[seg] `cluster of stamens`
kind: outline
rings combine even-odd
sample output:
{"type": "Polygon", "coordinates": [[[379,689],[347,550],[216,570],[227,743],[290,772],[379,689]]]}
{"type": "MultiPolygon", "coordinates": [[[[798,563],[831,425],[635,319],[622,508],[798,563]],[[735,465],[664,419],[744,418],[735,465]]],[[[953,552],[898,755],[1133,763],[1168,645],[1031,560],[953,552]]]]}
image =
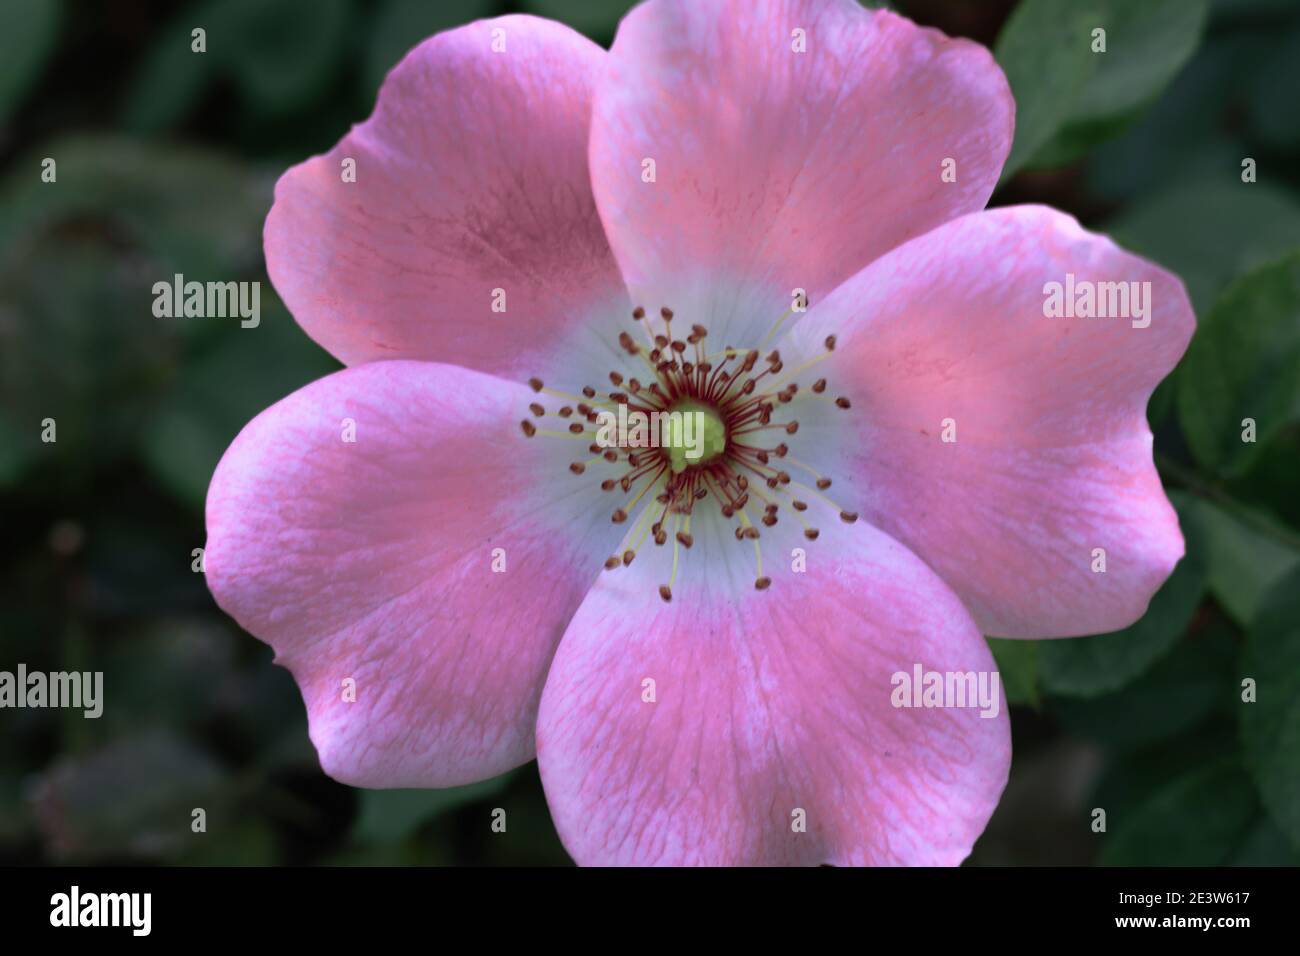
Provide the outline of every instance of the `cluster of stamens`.
{"type": "Polygon", "coordinates": [[[851,407],[848,398],[827,396],[827,380],[821,377],[803,389],[794,378],[830,355],[836,346],[833,334],[824,340],[824,352],[788,371],[779,352],[727,347],[711,355],[705,346],[707,327],[694,323],[684,339],[673,336],[674,311],[664,306],[659,313],[662,329],[656,330],[645,309],[637,307],[631,317],[646,332],[644,346],[625,330],[617,338],[623,351],[646,367],[646,380],[610,371],[611,391],[584,386],[580,395],[550,389],[539,379],[529,380],[533,391],[565,403],[553,411],[536,402],[528,407],[541,426],[526,418],[521,424],[524,434],[588,441],[595,439],[602,413],[618,414],[619,407],[648,416],[685,409],[705,411],[722,428],[726,443],[720,451],[684,464],[665,447],[605,447],[593,441],[588,447],[590,459],[571,462],[568,469],[579,477],[595,466],[615,466],[623,473],[600,481],[601,490],[628,497],[610,513],[614,524],[633,522],[618,551],[604,562],[608,571],[630,565],[647,539],[662,547],[672,540],[673,558],[670,580],[658,588],[663,601],[671,601],[680,550],[692,548],[691,519],[697,508],[715,503],[724,518],[735,521],[734,536],[740,542],[752,541],[757,567],[755,589],[764,591],[772,582],[763,574],[760,525],[772,528],[786,512],[802,525],[804,538],[816,541],[820,530],[808,523],[809,499],[832,509],[846,523],[857,521],[857,515],[836,505],[825,494],[833,482],[791,456],[784,437],[796,435],[800,423],[789,414],[800,401],[830,401],[843,410],[851,407]],[[555,416],[568,423],[563,429],[546,427],[544,420],[555,416]],[[806,480],[795,480],[785,466],[807,474],[806,480]]]}

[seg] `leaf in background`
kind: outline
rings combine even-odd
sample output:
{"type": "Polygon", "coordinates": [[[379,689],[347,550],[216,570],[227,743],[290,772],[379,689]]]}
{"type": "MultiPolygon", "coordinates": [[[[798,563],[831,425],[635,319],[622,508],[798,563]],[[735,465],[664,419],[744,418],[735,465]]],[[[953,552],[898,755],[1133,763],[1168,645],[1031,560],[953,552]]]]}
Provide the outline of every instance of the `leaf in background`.
{"type": "Polygon", "coordinates": [[[627,11],[636,4],[637,0],[522,0],[526,11],[561,22],[584,34],[599,44],[608,45],[615,35],[618,24],[627,11]]]}
{"type": "Polygon", "coordinates": [[[1276,584],[1265,599],[1247,638],[1240,677],[1256,680],[1257,702],[1238,704],[1243,709],[1241,727],[1248,765],[1270,816],[1289,837],[1293,845],[1300,849],[1300,570],[1295,570],[1276,584]]]}
{"type": "Polygon", "coordinates": [[[988,643],[997,664],[1008,703],[1012,705],[1027,705],[1037,708],[1042,700],[1038,684],[1038,649],[1040,642],[1029,640],[988,638],[988,643]]]}
{"type": "Polygon", "coordinates": [[[1141,677],[1116,692],[1093,698],[1053,698],[1049,709],[1070,732],[1124,752],[1145,748],[1188,730],[1217,711],[1228,714],[1236,684],[1235,667],[1236,645],[1230,628],[1221,618],[1216,625],[1185,638],[1141,677]]]}
{"type": "MultiPolygon", "coordinates": [[[[1207,540],[1208,585],[1211,592],[1227,613],[1244,628],[1250,626],[1265,595],[1271,587],[1300,564],[1300,554],[1258,531],[1241,518],[1204,499],[1197,499],[1193,504],[1207,540]]],[[[1258,522],[1271,523],[1265,514],[1250,511],[1258,522]]]]}
{"type": "Polygon", "coordinates": [[[1242,840],[1241,845],[1227,865],[1255,867],[1261,866],[1272,867],[1284,866],[1300,868],[1300,852],[1291,846],[1285,834],[1266,816],[1261,816],[1242,840]]]}
{"type": "Polygon", "coordinates": [[[1226,284],[1245,271],[1268,263],[1300,245],[1300,205],[1287,193],[1261,182],[1250,184],[1240,182],[1240,169],[1235,165],[1216,181],[1181,182],[1138,203],[1102,229],[1128,248],[1151,259],[1183,278],[1198,316],[1204,316],[1226,284]]]}
{"type": "Polygon", "coordinates": [[[360,794],[360,811],[354,827],[354,838],[361,843],[386,843],[399,842],[412,834],[428,821],[459,807],[485,799],[503,791],[513,775],[511,771],[494,778],[465,786],[436,790],[363,790],[360,794]]]}
{"type": "Polygon", "coordinates": [[[1206,540],[1196,514],[1181,496],[1173,495],[1186,543],[1186,553],[1170,577],[1154,596],[1146,613],[1134,624],[1121,631],[1087,637],[1041,641],[1039,649],[1039,671],[1044,688],[1050,693],[1066,696],[1093,697],[1121,688],[1141,675],[1173,646],[1186,630],[1204,593],[1207,579],[1206,540]]]}
{"type": "Polygon", "coordinates": [[[1006,74],[1016,102],[1015,139],[1001,178],[1004,183],[1061,128],[1091,74],[1097,67],[1097,54],[1091,53],[1091,30],[1098,25],[1100,5],[1105,0],[1024,0],[1014,11],[999,35],[994,50],[996,59],[1006,74]]]}
{"type": "Polygon", "coordinates": [[[63,13],[61,0],[0,0],[0,82],[0,129],[5,129],[11,117],[32,87],[56,44],[63,13]]]}
{"type": "Polygon", "coordinates": [[[1300,395],[1300,249],[1283,259],[1240,278],[1225,291],[1198,329],[1180,369],[1178,404],[1181,426],[1191,449],[1202,466],[1222,474],[1239,475],[1246,471],[1264,445],[1294,418],[1300,395]],[[1256,442],[1242,441],[1243,419],[1254,419],[1257,429],[1256,442]]]}
{"type": "Polygon", "coordinates": [[[249,108],[270,115],[289,113],[322,94],[335,75],[336,67],[345,51],[350,27],[351,11],[347,0],[277,0],[271,4],[262,0],[229,0],[216,9],[218,16],[208,28],[207,55],[215,58],[241,91],[249,108]]]}
{"type": "Polygon", "coordinates": [[[1293,20],[1288,40],[1270,45],[1266,57],[1258,66],[1247,101],[1251,130],[1263,143],[1274,149],[1293,151],[1300,146],[1300,96],[1296,95],[1300,87],[1300,18],[1293,20]]]}
{"type": "Polygon", "coordinates": [[[1241,478],[1229,483],[1227,489],[1233,497],[1267,509],[1283,523],[1300,533],[1300,495],[1296,494],[1297,476],[1300,472],[1300,424],[1292,424],[1262,447],[1249,472],[1241,478]]]}
{"type": "Polygon", "coordinates": [[[160,481],[183,501],[201,508],[215,467],[239,431],[260,412],[301,387],[339,368],[338,364],[303,333],[277,299],[268,281],[261,281],[261,315],[258,327],[242,328],[238,319],[183,319],[178,321],[224,324],[221,342],[214,350],[188,365],[172,399],[140,435],[144,457],[160,481]]]}
{"type": "Polygon", "coordinates": [[[494,0],[444,0],[436,5],[423,0],[388,0],[374,17],[364,59],[364,83],[371,102],[388,72],[414,47],[432,35],[491,15],[498,9],[494,0]]]}
{"type": "Polygon", "coordinates": [[[209,53],[197,53],[192,48],[192,28],[213,23],[217,9],[217,0],[185,11],[166,25],[134,72],[120,115],[120,124],[127,132],[142,136],[152,135],[168,129],[180,122],[199,100],[214,74],[217,62],[209,53]]]}
{"type": "Polygon", "coordinates": [[[200,148],[143,144],[119,137],[75,136],[48,143],[20,160],[0,190],[0,269],[15,249],[38,233],[56,229],[76,229],[84,233],[93,222],[118,252],[123,244],[142,246],[149,259],[141,268],[143,308],[148,313],[152,305],[151,282],[168,279],[178,270],[198,280],[238,278],[234,274],[261,267],[261,226],[271,203],[271,183],[240,162],[200,148]],[[44,156],[57,159],[57,183],[42,183],[36,173],[44,156]]]}
{"type": "Polygon", "coordinates": [[[1224,758],[1167,781],[1156,792],[1128,813],[1108,812],[1109,835],[1099,861],[1105,866],[1213,866],[1225,864],[1258,813],[1258,803],[1244,768],[1236,758],[1224,758]]]}
{"type": "MultiPolygon", "coordinates": [[[[89,756],[63,756],[35,780],[28,798],[53,857],[60,862],[131,858],[166,859],[202,841],[220,839],[218,828],[233,798],[232,783],[217,764],[205,754],[167,732],[160,731],[140,737],[122,739],[89,756]],[[192,809],[200,807],[208,812],[208,834],[191,832],[192,809]]],[[[106,675],[107,693],[111,693],[111,676],[106,675]]]]}
{"type": "Polygon", "coordinates": [[[1208,0],[1105,0],[1103,11],[1088,27],[1106,29],[1106,52],[1093,54],[1097,62],[1073,103],[1063,125],[1055,137],[1029,159],[1027,165],[1033,168],[1059,166],[1075,161],[1096,143],[1111,137],[1129,125],[1140,109],[1155,100],[1193,56],[1199,44],[1208,14],[1208,0]]]}

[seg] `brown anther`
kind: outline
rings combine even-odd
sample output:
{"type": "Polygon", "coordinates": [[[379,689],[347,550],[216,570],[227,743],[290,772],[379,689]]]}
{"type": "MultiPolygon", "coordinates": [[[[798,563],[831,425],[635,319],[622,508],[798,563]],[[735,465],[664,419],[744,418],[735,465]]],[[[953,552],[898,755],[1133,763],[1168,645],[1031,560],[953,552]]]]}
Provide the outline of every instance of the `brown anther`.
{"type": "Polygon", "coordinates": [[[635,557],[635,551],[630,549],[624,552],[622,558],[622,562],[624,566],[630,565],[635,557]]]}
{"type": "Polygon", "coordinates": [[[772,374],[779,374],[782,370],[784,366],[782,362],[779,361],[774,363],[769,367],[772,374]]]}
{"type": "Polygon", "coordinates": [[[734,502],[734,508],[737,510],[743,509],[746,504],[748,503],[749,497],[747,492],[743,492],[734,502]]]}
{"type": "Polygon", "coordinates": [[[588,448],[589,453],[594,455],[601,454],[601,446],[598,444],[593,442],[588,448]]]}
{"type": "Polygon", "coordinates": [[[755,589],[759,591],[766,590],[771,584],[770,577],[764,576],[756,579],[755,584],[755,589]]]}
{"type": "Polygon", "coordinates": [[[770,527],[776,524],[778,520],[777,515],[769,513],[762,517],[763,524],[770,527]]]}
{"type": "Polygon", "coordinates": [[[792,507],[797,511],[802,512],[808,509],[807,503],[797,499],[792,501],[792,507]]]}
{"type": "Polygon", "coordinates": [[[797,421],[793,421],[785,426],[785,431],[789,434],[794,434],[798,431],[799,424],[797,421]]]}
{"type": "Polygon", "coordinates": [[[816,381],[811,387],[813,392],[818,394],[823,393],[827,385],[827,380],[823,378],[816,381]]]}
{"type": "Polygon", "coordinates": [[[569,465],[569,470],[576,475],[582,475],[585,471],[585,464],[578,462],[574,462],[569,465]]]}
{"type": "Polygon", "coordinates": [[[766,465],[770,459],[767,451],[761,450],[755,453],[755,456],[759,462],[766,465]]]}
{"type": "Polygon", "coordinates": [[[628,379],[628,390],[633,394],[637,394],[640,390],[642,386],[639,380],[635,378],[628,379]]]}
{"type": "Polygon", "coordinates": [[[655,532],[654,537],[656,545],[661,546],[665,544],[667,537],[666,532],[661,529],[655,532]]]}
{"type": "Polygon", "coordinates": [[[840,514],[841,519],[847,523],[855,523],[859,516],[854,512],[842,511],[840,514]]]}
{"type": "Polygon", "coordinates": [[[707,336],[707,328],[699,324],[692,324],[692,332],[697,338],[702,339],[707,336]]]}
{"type": "Polygon", "coordinates": [[[625,493],[631,490],[631,478],[628,476],[624,476],[619,482],[621,488],[625,493]]]}
{"type": "Polygon", "coordinates": [[[769,363],[779,363],[781,360],[779,352],[775,349],[764,359],[769,363]]]}
{"type": "Polygon", "coordinates": [[[671,347],[674,352],[681,354],[685,352],[687,347],[685,342],[679,340],[675,340],[671,342],[671,347]]]}
{"type": "Polygon", "coordinates": [[[661,350],[669,347],[670,340],[665,335],[655,335],[654,340],[657,348],[661,350]]]}
{"type": "Polygon", "coordinates": [[[619,508],[614,511],[611,517],[612,523],[621,524],[627,520],[627,514],[623,509],[619,508]]]}
{"type": "Polygon", "coordinates": [[[608,479],[601,482],[601,487],[602,491],[611,491],[617,483],[614,479],[608,479]]]}
{"type": "Polygon", "coordinates": [[[758,539],[760,536],[758,529],[752,526],[744,528],[744,537],[751,539],[758,539]]]}
{"type": "Polygon", "coordinates": [[[574,409],[569,406],[563,406],[558,413],[560,417],[567,418],[572,417],[574,409]]]}
{"type": "Polygon", "coordinates": [[[535,378],[531,378],[528,383],[535,392],[540,392],[544,386],[542,380],[535,378]]]}
{"type": "Polygon", "coordinates": [[[664,321],[671,321],[674,316],[673,310],[665,306],[661,308],[660,314],[664,321]]]}
{"type": "Polygon", "coordinates": [[[788,447],[785,443],[780,443],[773,449],[773,453],[779,458],[783,458],[788,452],[788,447]]]}
{"type": "Polygon", "coordinates": [[[541,417],[545,415],[545,410],[543,406],[536,403],[534,403],[529,406],[530,411],[534,416],[541,417]]]}
{"type": "Polygon", "coordinates": [[[609,397],[615,402],[621,404],[627,404],[630,400],[629,396],[623,392],[610,392],[609,397]]]}
{"type": "Polygon", "coordinates": [[[703,499],[708,493],[706,488],[700,488],[695,491],[694,497],[697,500],[703,499]]]}
{"type": "Polygon", "coordinates": [[[594,398],[597,394],[595,389],[590,386],[584,386],[582,390],[583,395],[588,398],[594,398]]]}
{"type": "Polygon", "coordinates": [[[816,487],[820,490],[824,490],[830,487],[832,483],[830,479],[826,478],[819,478],[816,482],[816,487]]]}
{"type": "Polygon", "coordinates": [[[735,537],[739,541],[743,541],[745,536],[745,529],[741,526],[736,526],[734,530],[735,537]]]}
{"type": "Polygon", "coordinates": [[[607,461],[613,463],[618,461],[618,453],[612,449],[608,449],[603,452],[603,458],[607,461]]]}
{"type": "Polygon", "coordinates": [[[748,488],[748,478],[743,475],[738,475],[736,479],[737,486],[743,491],[748,488]]]}
{"type": "Polygon", "coordinates": [[[604,564],[605,570],[611,570],[620,566],[621,562],[618,556],[611,556],[604,564]]]}
{"type": "Polygon", "coordinates": [[[624,380],[622,375],[614,370],[609,373],[609,379],[614,386],[621,386],[624,380]]]}
{"type": "Polygon", "coordinates": [[[689,549],[693,543],[693,537],[686,533],[680,531],[676,533],[676,540],[684,547],[689,549]]]}
{"type": "Polygon", "coordinates": [[[836,338],[833,334],[826,338],[824,343],[825,347],[828,351],[833,351],[836,346],[836,338]]]}
{"type": "Polygon", "coordinates": [[[643,320],[646,314],[644,307],[639,306],[634,309],[632,314],[634,319],[638,321],[643,320]]]}
{"type": "Polygon", "coordinates": [[[784,485],[791,483],[791,476],[786,472],[782,471],[777,474],[777,477],[780,483],[784,485]]]}
{"type": "Polygon", "coordinates": [[[569,426],[569,432],[573,434],[582,434],[584,430],[584,425],[575,422],[569,426]]]}
{"type": "Polygon", "coordinates": [[[849,409],[851,406],[850,400],[845,397],[837,397],[835,403],[840,409],[849,409]]]}
{"type": "Polygon", "coordinates": [[[660,597],[666,602],[671,602],[672,596],[671,589],[666,585],[661,585],[659,589],[660,597]]]}
{"type": "Polygon", "coordinates": [[[817,528],[807,528],[804,533],[805,537],[809,540],[816,540],[820,534],[817,528]]]}

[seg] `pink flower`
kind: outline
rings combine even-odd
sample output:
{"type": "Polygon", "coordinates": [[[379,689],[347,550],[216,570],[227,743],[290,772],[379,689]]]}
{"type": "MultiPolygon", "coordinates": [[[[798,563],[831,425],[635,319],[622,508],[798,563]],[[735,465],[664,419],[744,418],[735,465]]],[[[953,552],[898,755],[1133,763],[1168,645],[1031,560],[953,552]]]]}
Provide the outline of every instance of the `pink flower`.
{"type": "Polygon", "coordinates": [[[1152,463],[1146,400],[1185,350],[1195,322],[1180,280],[1047,207],[983,210],[1011,146],[1014,106],[1005,78],[985,49],[844,0],[651,0],[628,14],[609,53],[555,22],[519,16],[475,23],[423,42],[387,77],[374,114],[332,149],[283,175],[264,232],[269,275],[304,330],[347,365],[258,415],[227,450],[208,492],[206,574],[219,605],[273,648],[301,687],[323,769],[337,780],[364,787],[448,787],[491,777],[536,757],[555,824],[579,863],[958,864],[969,852],[1006,785],[1011,740],[1001,691],[993,708],[897,706],[895,674],[996,672],[983,634],[1035,638],[1113,631],[1136,620],[1183,553],[1182,535],[1152,463]],[[726,448],[674,463],[681,450],[593,448],[597,412],[616,406],[704,410],[726,448]],[[1048,283],[1148,289],[1146,320],[1047,314],[1048,283]]]}

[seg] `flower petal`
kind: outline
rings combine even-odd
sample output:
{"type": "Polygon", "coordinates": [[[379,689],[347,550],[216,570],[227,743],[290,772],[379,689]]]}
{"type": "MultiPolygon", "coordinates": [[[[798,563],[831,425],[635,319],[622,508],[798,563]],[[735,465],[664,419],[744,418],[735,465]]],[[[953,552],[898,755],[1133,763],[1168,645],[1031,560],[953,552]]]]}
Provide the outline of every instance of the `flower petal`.
{"type": "Polygon", "coordinates": [[[587,315],[593,304],[615,301],[621,313],[626,294],[595,208],[586,164],[591,84],[604,58],[603,50],[564,26],[528,16],[507,16],[440,33],[417,47],[387,76],[373,115],[329,151],[287,171],[277,184],[275,203],[266,222],[264,244],[270,277],[293,315],[314,339],[348,365],[381,358],[414,358],[443,361],[518,378],[536,371],[528,356],[587,315]],[[355,161],[355,181],[344,181],[343,163],[355,161]]]}
{"type": "Polygon", "coordinates": [[[655,592],[671,548],[650,549],[630,566],[603,575],[569,625],[547,680],[538,721],[538,762],[554,821],[569,852],[581,864],[956,864],[966,856],[991,814],[1006,782],[1010,756],[1009,724],[991,653],[959,601],[920,560],[878,530],[860,524],[831,529],[807,549],[807,572],[790,570],[788,551],[769,552],[772,586],[762,593],[721,549],[747,557],[748,547],[702,527],[684,564],[682,593],[666,604],[655,592]],[[895,673],[911,674],[918,663],[930,671],[983,672],[997,709],[981,718],[979,708],[902,709],[893,705],[895,673]],[[801,810],[807,831],[797,833],[801,810]]]}
{"type": "Polygon", "coordinates": [[[839,340],[827,373],[854,405],[840,420],[857,438],[838,442],[841,460],[823,465],[853,482],[838,483],[846,502],[925,559],[963,599],[985,634],[1037,638],[1117,631],[1137,619],[1183,553],[1183,538],[1152,461],[1152,437],[1144,412],[1151,392],[1183,355],[1196,323],[1181,280],[1052,209],[1028,206],[991,210],[959,219],[909,243],[856,275],[808,313],[781,345],[793,358],[818,350],[829,333],[839,340]],[[1049,282],[1082,289],[1086,283],[1149,283],[1149,318],[1046,317],[1049,282]],[[1101,567],[1095,549],[1105,550],[1105,572],[1101,567]]]}
{"type": "Polygon", "coordinates": [[[264,412],[243,430],[217,467],[207,498],[206,576],[216,602],[245,628],[275,648],[278,662],[292,670],[307,704],[311,734],[326,773],[348,784],[384,787],[451,786],[493,776],[532,758],[539,694],[555,645],[613,544],[607,515],[592,513],[589,496],[554,478],[571,477],[544,439],[525,440],[518,425],[531,394],[525,388],[458,367],[400,361],[367,364],[317,380],[264,412]],[[347,679],[355,680],[355,703],[344,699],[347,679]]]}
{"type": "MultiPolygon", "coordinates": [[[[647,307],[668,303],[692,321],[720,322],[721,304],[702,317],[682,311],[684,301],[696,302],[695,286],[742,280],[775,291],[787,304],[795,287],[805,289],[813,301],[889,249],[952,218],[984,207],[1011,146],[1014,106],[1005,77],[986,49],[848,0],[650,0],[630,12],[620,26],[594,99],[591,150],[592,179],[602,218],[629,286],[647,307]],[[956,162],[956,182],[942,181],[943,162],[956,162]],[[646,182],[646,160],[654,161],[654,182],[646,182]]],[[[763,317],[769,325],[784,306],[763,317]]]]}

